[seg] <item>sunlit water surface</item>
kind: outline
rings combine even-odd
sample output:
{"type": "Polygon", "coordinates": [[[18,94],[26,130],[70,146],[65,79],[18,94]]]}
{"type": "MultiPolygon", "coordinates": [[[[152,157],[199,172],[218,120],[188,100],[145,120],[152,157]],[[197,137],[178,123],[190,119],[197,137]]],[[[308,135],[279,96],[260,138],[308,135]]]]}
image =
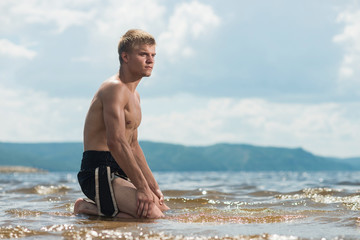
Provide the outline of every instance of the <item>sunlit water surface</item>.
{"type": "Polygon", "coordinates": [[[52,172],[48,173],[0,173],[0,238],[55,239],[223,239],[360,239],[360,172],[354,172],[159,172],[154,174],[166,198],[166,203],[171,209],[166,215],[166,219],[130,221],[81,215],[77,216],[72,214],[75,199],[83,197],[76,179],[76,173],[52,172]]]}

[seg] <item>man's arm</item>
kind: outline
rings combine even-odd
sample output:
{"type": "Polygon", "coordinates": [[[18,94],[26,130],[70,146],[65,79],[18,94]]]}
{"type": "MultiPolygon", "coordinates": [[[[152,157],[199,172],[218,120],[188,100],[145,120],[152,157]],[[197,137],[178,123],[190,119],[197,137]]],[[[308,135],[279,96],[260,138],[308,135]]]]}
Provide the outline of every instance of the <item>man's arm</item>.
{"type": "Polygon", "coordinates": [[[131,145],[134,156],[143,174],[146,179],[149,186],[152,191],[159,199],[160,206],[161,204],[162,206],[164,199],[164,197],[157,183],[147,162],[143,152],[138,142],[137,137],[137,129],[134,133],[131,145]]]}
{"type": "Polygon", "coordinates": [[[120,167],[123,169],[137,189],[137,203],[138,209],[137,213],[139,217],[146,217],[150,205],[154,200],[151,190],[134,156],[131,147],[128,142],[125,135],[126,126],[125,125],[125,109],[128,99],[127,94],[121,86],[117,84],[112,84],[106,88],[101,96],[103,104],[103,114],[106,131],[107,144],[111,153],[120,167]]]}

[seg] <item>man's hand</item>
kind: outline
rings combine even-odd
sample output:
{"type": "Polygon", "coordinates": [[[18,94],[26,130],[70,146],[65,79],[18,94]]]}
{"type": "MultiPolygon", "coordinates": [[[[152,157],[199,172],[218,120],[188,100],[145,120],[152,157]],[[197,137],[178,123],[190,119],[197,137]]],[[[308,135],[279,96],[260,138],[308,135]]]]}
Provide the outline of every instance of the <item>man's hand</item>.
{"type": "Polygon", "coordinates": [[[137,194],[137,214],[140,218],[143,217],[143,218],[147,217],[148,212],[150,209],[151,204],[154,203],[155,200],[152,193],[150,189],[146,190],[137,190],[136,196],[137,194]]]}
{"type": "Polygon", "coordinates": [[[164,197],[160,189],[159,188],[154,191],[155,195],[159,198],[159,204],[162,205],[163,205],[164,201],[164,197]]]}

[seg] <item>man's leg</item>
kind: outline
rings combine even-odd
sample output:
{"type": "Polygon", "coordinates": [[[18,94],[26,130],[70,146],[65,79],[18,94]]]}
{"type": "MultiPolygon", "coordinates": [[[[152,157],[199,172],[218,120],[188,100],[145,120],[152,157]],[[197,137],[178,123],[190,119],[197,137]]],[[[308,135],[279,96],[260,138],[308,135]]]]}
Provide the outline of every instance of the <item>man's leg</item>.
{"type": "MultiPolygon", "coordinates": [[[[121,178],[116,178],[112,183],[114,191],[116,201],[120,212],[128,214],[134,218],[138,218],[137,214],[137,206],[136,189],[134,185],[132,183],[121,178]]],[[[151,204],[148,213],[148,217],[151,218],[159,218],[164,217],[164,216],[161,210],[160,211],[158,200],[157,203],[151,204]]],[[[157,198],[155,195],[155,199],[157,200],[157,198]]]]}
{"type": "MultiPolygon", "coordinates": [[[[139,218],[136,214],[137,210],[136,201],[137,203],[136,194],[136,189],[134,185],[128,181],[121,178],[117,178],[113,180],[112,184],[114,191],[116,201],[120,212],[118,213],[116,217],[123,218],[139,218]]],[[[86,201],[80,198],[75,202],[74,209],[74,213],[79,214],[98,215],[98,210],[96,205],[86,201]]],[[[155,204],[152,204],[149,210],[148,214],[149,218],[159,218],[164,216],[162,212],[170,209],[164,204],[160,206],[158,198],[154,196],[155,200],[155,204]]]]}

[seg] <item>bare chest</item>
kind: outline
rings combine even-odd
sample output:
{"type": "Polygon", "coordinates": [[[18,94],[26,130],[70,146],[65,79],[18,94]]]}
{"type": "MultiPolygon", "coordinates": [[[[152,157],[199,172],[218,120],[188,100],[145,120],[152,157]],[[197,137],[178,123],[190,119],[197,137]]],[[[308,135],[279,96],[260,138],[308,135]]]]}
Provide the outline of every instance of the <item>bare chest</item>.
{"type": "Polygon", "coordinates": [[[135,129],[140,125],[141,119],[141,109],[139,101],[135,98],[131,98],[125,108],[125,118],[126,128],[129,129],[135,129]]]}

